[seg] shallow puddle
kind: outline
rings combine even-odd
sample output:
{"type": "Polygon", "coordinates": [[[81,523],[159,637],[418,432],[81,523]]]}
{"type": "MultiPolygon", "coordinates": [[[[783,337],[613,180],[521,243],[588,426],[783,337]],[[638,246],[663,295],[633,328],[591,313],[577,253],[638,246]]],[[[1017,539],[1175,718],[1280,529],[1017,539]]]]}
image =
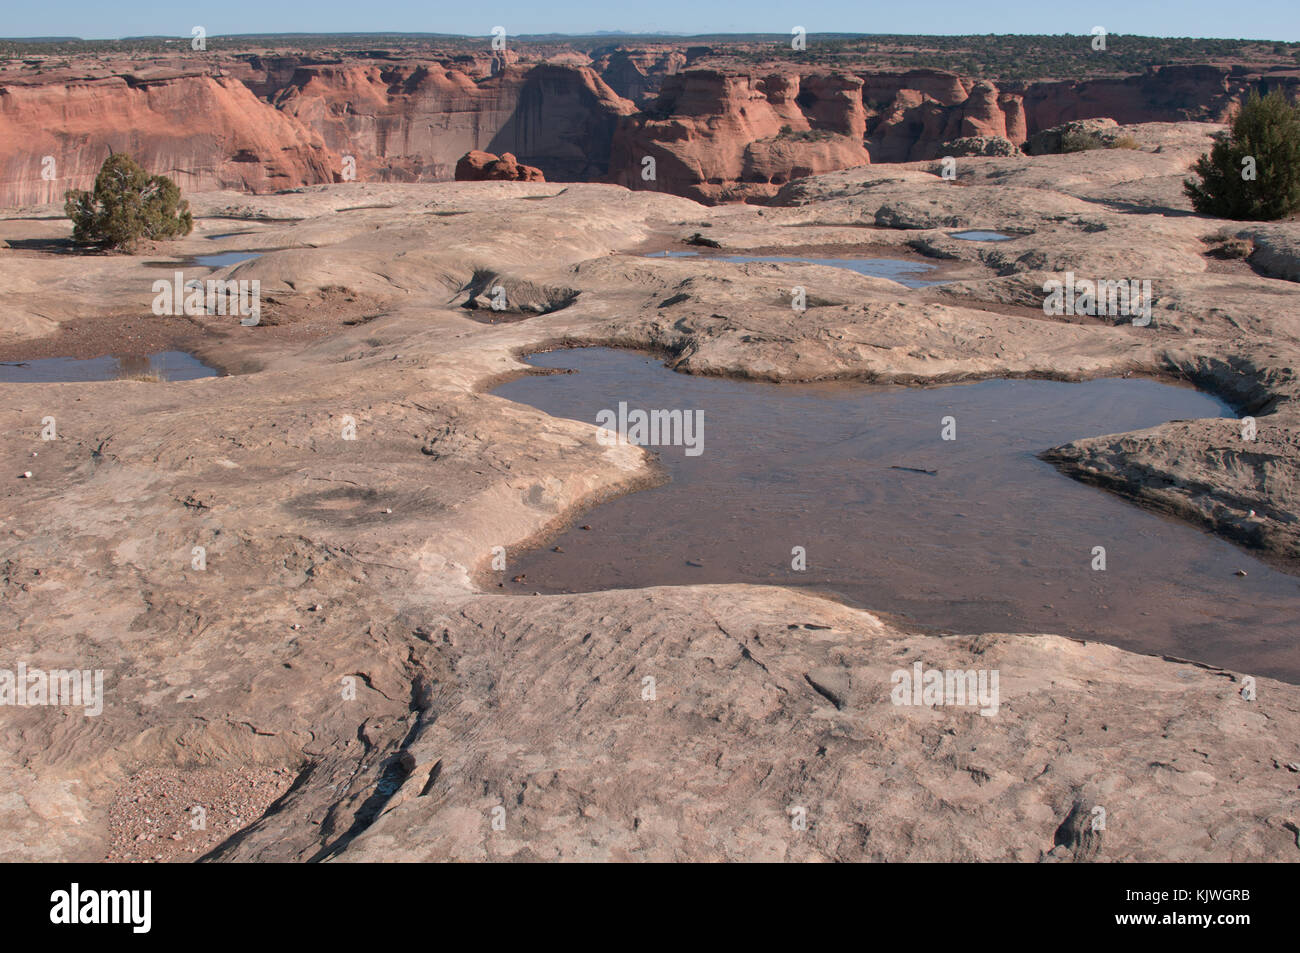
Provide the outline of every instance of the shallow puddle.
{"type": "Polygon", "coordinates": [[[263,256],[264,252],[240,251],[228,251],[224,252],[192,256],[170,260],[155,260],[143,262],[146,267],[174,271],[190,267],[201,267],[218,269],[257,259],[263,256]]]}
{"type": "Polygon", "coordinates": [[[204,364],[192,355],[181,351],[168,351],[147,355],[117,356],[108,355],[89,359],[78,359],[61,357],[0,364],[0,383],[39,383],[100,381],[148,377],[156,377],[163,381],[181,381],[218,376],[217,370],[204,364]]]}
{"type": "Polygon", "coordinates": [[[1011,240],[1017,236],[1004,234],[996,231],[978,230],[967,230],[951,233],[951,237],[963,240],[974,241],[991,241],[993,242],[1011,240]]]}
{"type": "Polygon", "coordinates": [[[239,251],[230,251],[205,255],[195,256],[193,260],[194,264],[202,267],[221,268],[260,258],[262,254],[257,252],[239,251]]]}
{"type": "MultiPolygon", "coordinates": [[[[866,276],[888,279],[913,289],[949,283],[941,280],[928,280],[915,277],[936,270],[935,265],[903,259],[883,258],[847,258],[717,255],[706,255],[708,260],[738,263],[770,262],[775,263],[798,263],[813,264],[846,269],[866,276]]],[[[694,251],[655,252],[646,257],[692,257],[701,254],[694,251]]]]}
{"type": "Polygon", "coordinates": [[[691,457],[681,445],[659,450],[671,482],[600,505],[542,548],[512,555],[502,580],[508,592],[563,592],[695,583],[769,583],[824,591],[920,627],[959,632],[1054,632],[1300,682],[1300,579],[1269,567],[1236,546],[1067,478],[1035,455],[1072,439],[1139,429],[1173,419],[1228,416],[1227,405],[1193,390],[1140,379],[1105,379],[1082,384],[1003,380],[937,388],[831,385],[776,385],[679,375],[640,353],[595,348],[538,354],[529,361],[541,367],[578,369],[576,374],[526,377],[505,383],[494,394],[595,425],[602,409],[703,410],[702,452],[691,457]],[[806,548],[807,570],[792,569],[792,548],[806,548]],[[954,417],[956,440],[941,440],[943,417],[954,417]],[[1092,569],[1097,546],[1105,547],[1106,570],[1092,569]]]}

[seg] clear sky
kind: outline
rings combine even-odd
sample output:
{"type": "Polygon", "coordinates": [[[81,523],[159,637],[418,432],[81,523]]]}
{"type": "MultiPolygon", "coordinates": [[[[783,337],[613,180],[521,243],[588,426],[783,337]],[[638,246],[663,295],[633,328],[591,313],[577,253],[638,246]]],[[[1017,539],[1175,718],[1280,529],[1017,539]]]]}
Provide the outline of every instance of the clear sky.
{"type": "Polygon", "coordinates": [[[192,26],[202,25],[210,35],[252,33],[417,32],[487,35],[498,24],[510,34],[625,32],[718,33],[786,33],[800,24],[810,32],[934,34],[1088,34],[1094,26],[1104,26],[1110,33],[1300,41],[1300,0],[1089,0],[995,0],[994,4],[959,0],[599,0],[516,0],[450,3],[443,0],[85,0],[0,0],[0,36],[79,36],[92,39],[140,35],[189,36],[192,26]]]}

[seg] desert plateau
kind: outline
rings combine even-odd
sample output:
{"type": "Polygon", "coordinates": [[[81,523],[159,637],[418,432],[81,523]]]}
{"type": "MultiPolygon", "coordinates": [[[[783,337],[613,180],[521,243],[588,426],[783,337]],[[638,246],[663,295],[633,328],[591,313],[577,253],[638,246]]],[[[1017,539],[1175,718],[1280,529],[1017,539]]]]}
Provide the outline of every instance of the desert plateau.
{"type": "Polygon", "coordinates": [[[0,706],[0,860],[31,862],[610,861],[1297,862],[1300,844],[1300,220],[1241,220],[1198,212],[1183,185],[1253,95],[1300,96],[1300,43],[1111,40],[1114,62],[1098,67],[1084,26],[1055,59],[977,56],[987,38],[808,38],[802,51],[787,36],[447,38],[214,36],[196,53],[188,35],[153,43],[0,40],[0,627],[12,701],[0,706]],[[193,231],[115,251],[77,242],[63,202],[119,153],[178,185],[193,231]],[[73,671],[102,680],[94,705],[56,705],[36,674],[73,671]],[[254,310],[212,309],[212,287],[254,289],[254,310]],[[650,437],[629,433],[643,407],[650,437]]]}

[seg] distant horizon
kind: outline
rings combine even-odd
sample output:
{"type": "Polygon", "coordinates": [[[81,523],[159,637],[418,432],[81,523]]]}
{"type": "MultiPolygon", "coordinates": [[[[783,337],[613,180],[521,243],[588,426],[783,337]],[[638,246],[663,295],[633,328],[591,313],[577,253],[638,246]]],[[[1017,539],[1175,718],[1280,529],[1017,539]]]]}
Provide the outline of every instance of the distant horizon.
{"type": "MultiPolygon", "coordinates": [[[[506,33],[507,38],[523,41],[543,39],[582,39],[606,37],[650,38],[670,40],[706,39],[785,39],[790,33],[754,32],[714,32],[692,33],[664,31],[597,30],[589,32],[506,33]]],[[[207,39],[240,39],[317,37],[383,37],[461,40],[491,39],[491,33],[460,33],[390,30],[336,30],[298,31],[260,31],[236,33],[206,32],[207,39]]],[[[927,33],[828,31],[808,30],[806,36],[842,39],[879,37],[949,38],[1001,36],[1026,38],[1071,36],[1088,37],[1089,33],[1059,32],[931,32],[927,33]]],[[[0,41],[19,42],[69,42],[106,43],[142,40],[172,40],[189,42],[191,34],[153,33],[116,36],[84,36],[68,34],[28,35],[0,35],[0,41]]],[[[1231,42],[1300,44],[1300,40],[1281,40],[1272,37],[1126,33],[1114,31],[1109,36],[1140,39],[1227,41],[1231,42]]]]}
{"type": "Polygon", "coordinates": [[[1064,4],[1044,4],[1038,0],[1005,0],[993,10],[959,0],[932,0],[927,4],[892,4],[871,8],[846,0],[804,0],[796,5],[780,0],[750,0],[701,4],[694,0],[658,0],[652,5],[617,6],[585,0],[555,0],[543,7],[530,0],[499,0],[483,5],[443,4],[426,0],[389,0],[381,8],[342,0],[286,0],[270,5],[261,0],[197,0],[178,6],[151,0],[125,0],[111,7],[100,0],[65,0],[59,4],[25,5],[5,10],[4,40],[117,40],[167,37],[188,38],[194,26],[202,26],[210,37],[358,35],[422,35],[461,38],[487,37],[498,24],[514,37],[663,36],[677,38],[713,36],[789,36],[793,27],[802,26],[810,36],[1087,36],[1099,25],[1111,34],[1164,39],[1255,40],[1262,42],[1300,42],[1300,4],[1269,0],[1246,7],[1224,4],[1219,0],[1184,0],[1174,9],[1162,0],[1095,0],[1085,8],[1064,4]]]}

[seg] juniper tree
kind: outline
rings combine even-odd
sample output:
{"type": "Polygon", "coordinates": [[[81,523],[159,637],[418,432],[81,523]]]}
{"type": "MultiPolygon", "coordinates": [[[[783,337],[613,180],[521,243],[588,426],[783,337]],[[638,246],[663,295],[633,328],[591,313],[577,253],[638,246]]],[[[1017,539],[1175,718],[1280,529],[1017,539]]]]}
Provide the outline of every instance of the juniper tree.
{"type": "Polygon", "coordinates": [[[1279,89],[1263,97],[1253,91],[1234,119],[1228,133],[1220,135],[1208,155],[1204,154],[1191,167],[1200,180],[1187,179],[1183,187],[1197,212],[1237,220],[1277,220],[1300,210],[1300,109],[1288,102],[1279,89]]]}
{"type": "Polygon", "coordinates": [[[127,154],[112,154],[105,160],[96,178],[93,191],[69,190],[65,195],[65,213],[74,223],[73,240],[78,243],[97,244],[103,247],[131,249],[140,239],[161,240],[188,235],[193,229],[192,215],[187,202],[180,199],[180,189],[170,178],[160,175],[151,176],[127,154]]]}

